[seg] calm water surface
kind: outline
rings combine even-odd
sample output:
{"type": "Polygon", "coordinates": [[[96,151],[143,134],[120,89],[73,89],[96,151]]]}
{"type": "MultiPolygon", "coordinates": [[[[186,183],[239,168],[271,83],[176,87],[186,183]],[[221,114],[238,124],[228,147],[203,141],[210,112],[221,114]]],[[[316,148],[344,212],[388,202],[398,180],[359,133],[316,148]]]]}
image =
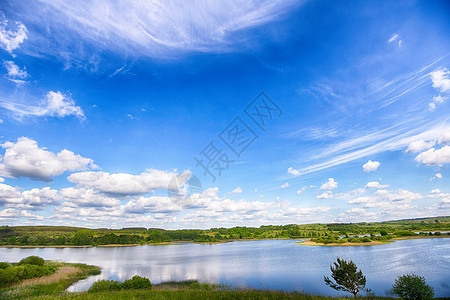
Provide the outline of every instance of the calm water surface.
{"type": "Polygon", "coordinates": [[[247,241],[208,245],[187,243],[179,245],[121,247],[77,248],[0,248],[0,261],[15,262],[26,256],[35,255],[51,260],[92,264],[102,267],[102,273],[79,282],[70,287],[69,291],[85,291],[95,281],[102,279],[126,280],[135,275],[145,276],[155,283],[172,280],[178,281],[196,279],[201,282],[222,283],[234,286],[268,289],[296,290],[325,295],[337,295],[338,293],[324,284],[323,275],[330,275],[329,265],[338,257],[353,260],[362,270],[367,279],[367,287],[380,296],[385,295],[398,275],[413,272],[425,277],[428,283],[434,287],[436,296],[443,297],[450,297],[450,238],[426,239],[404,240],[385,245],[345,247],[328,247],[295,245],[295,240],[279,240],[247,241]]]}

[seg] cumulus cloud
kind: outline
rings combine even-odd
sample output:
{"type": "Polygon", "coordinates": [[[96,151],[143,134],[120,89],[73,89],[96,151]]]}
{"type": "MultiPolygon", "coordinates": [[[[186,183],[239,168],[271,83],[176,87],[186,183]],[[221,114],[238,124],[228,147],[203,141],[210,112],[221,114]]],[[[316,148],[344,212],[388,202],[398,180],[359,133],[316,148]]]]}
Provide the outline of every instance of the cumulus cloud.
{"type": "MultiPolygon", "coordinates": [[[[304,191],[308,189],[308,186],[305,186],[303,187],[299,190],[298,190],[296,194],[299,195],[304,192],[304,191]]],[[[309,186],[309,188],[313,187],[314,186],[309,186]]]]}
{"type": "Polygon", "coordinates": [[[286,182],[287,183],[285,183],[280,186],[282,189],[286,188],[290,186],[290,184],[286,182]]]}
{"type": "Polygon", "coordinates": [[[274,202],[264,202],[256,201],[248,202],[250,201],[241,200],[237,201],[229,199],[225,199],[221,201],[215,201],[210,204],[207,209],[212,210],[216,212],[238,212],[245,213],[258,211],[262,211],[275,206],[274,202]]]}
{"type": "Polygon", "coordinates": [[[10,80],[18,84],[21,84],[27,82],[22,79],[26,79],[29,76],[25,69],[23,70],[12,61],[4,61],[4,65],[8,73],[7,73],[6,77],[10,80]]]}
{"type": "Polygon", "coordinates": [[[26,105],[17,103],[13,103],[9,101],[4,101],[0,102],[0,106],[5,109],[10,111],[14,114],[16,118],[21,119],[24,117],[58,117],[60,118],[68,116],[74,116],[80,119],[86,119],[82,109],[78,106],[75,105],[75,101],[68,95],[64,95],[60,92],[49,91],[51,92],[48,92],[44,101],[38,106],[26,105]]]}
{"type": "Polygon", "coordinates": [[[57,190],[54,190],[49,187],[45,187],[41,189],[35,188],[22,192],[19,188],[0,183],[0,206],[4,206],[18,208],[18,207],[23,208],[34,210],[40,210],[44,209],[48,205],[54,205],[60,203],[61,199],[59,195],[57,190]]]}
{"type": "Polygon", "coordinates": [[[242,189],[239,187],[238,187],[234,189],[230,194],[234,196],[235,195],[240,194],[242,193],[242,189]]]}
{"type": "Polygon", "coordinates": [[[445,146],[439,149],[432,148],[424,152],[423,152],[416,156],[415,160],[422,163],[422,164],[429,165],[434,165],[439,164],[450,163],[450,146],[445,146]]]}
{"type": "Polygon", "coordinates": [[[333,198],[334,196],[332,192],[331,191],[328,191],[324,192],[321,194],[315,197],[318,199],[326,199],[333,198]]]}
{"type": "Polygon", "coordinates": [[[171,201],[170,197],[155,196],[150,197],[140,197],[136,199],[132,199],[123,206],[124,211],[126,212],[140,214],[151,213],[149,212],[165,213],[181,211],[181,207],[171,201]]]}
{"type": "Polygon", "coordinates": [[[386,188],[390,186],[388,185],[382,185],[377,181],[371,181],[373,182],[368,182],[365,186],[365,188],[386,188]]]}
{"type": "Polygon", "coordinates": [[[125,173],[117,173],[111,174],[107,172],[97,171],[99,172],[82,172],[74,173],[68,176],[69,181],[88,188],[92,188],[104,193],[120,195],[140,195],[150,193],[157,189],[179,189],[191,176],[191,171],[185,171],[181,173],[158,170],[151,169],[138,175],[134,175],[125,173]],[[172,188],[171,181],[175,179],[179,183],[172,188]]]}
{"type": "Polygon", "coordinates": [[[0,220],[9,221],[23,217],[27,218],[30,220],[42,220],[45,218],[42,216],[37,215],[27,212],[29,211],[24,210],[20,210],[9,208],[1,211],[0,212],[0,220]]]}
{"type": "MultiPolygon", "coordinates": [[[[182,52],[189,51],[214,52],[231,50],[234,45],[246,40],[235,32],[262,25],[280,18],[284,12],[294,5],[298,5],[297,1],[266,0],[254,1],[215,1],[213,5],[207,1],[195,0],[182,4],[169,1],[141,1],[135,0],[124,2],[101,2],[84,0],[71,2],[55,0],[45,0],[34,4],[32,9],[23,7],[22,11],[30,9],[29,15],[39,14],[52,21],[49,26],[59,48],[54,54],[60,55],[69,51],[78,51],[78,54],[84,54],[78,41],[82,40],[84,45],[93,44],[97,47],[111,49],[115,51],[133,52],[142,55],[156,57],[165,57],[182,52]],[[74,37],[78,39],[76,46],[73,41],[74,37]]],[[[52,51],[51,47],[47,47],[46,51],[52,51]]],[[[35,26],[44,26],[36,22],[35,26]]],[[[48,32],[42,28],[42,34],[48,32]]],[[[35,21],[30,16],[30,21],[35,21]]]]}
{"type": "Polygon", "coordinates": [[[300,171],[297,170],[291,167],[289,167],[287,171],[288,173],[293,175],[294,176],[298,176],[300,175],[300,171]]]}
{"type": "Polygon", "coordinates": [[[22,192],[22,197],[25,205],[32,209],[44,209],[48,205],[54,205],[59,204],[61,200],[61,196],[59,194],[57,190],[52,189],[49,187],[45,187],[41,189],[35,188],[22,192]]]}
{"type": "Polygon", "coordinates": [[[4,155],[0,158],[0,176],[11,178],[26,177],[37,180],[47,181],[51,181],[52,177],[60,175],[67,171],[73,171],[86,170],[90,168],[98,168],[91,159],[80,156],[75,154],[71,151],[64,149],[58,153],[54,153],[38,146],[37,142],[26,137],[17,138],[17,142],[7,142],[0,145],[5,151],[4,155]]]}
{"type": "Polygon", "coordinates": [[[325,190],[329,190],[334,189],[338,187],[338,182],[335,181],[334,178],[329,178],[327,182],[321,185],[320,189],[325,190]]]}
{"type": "Polygon", "coordinates": [[[450,72],[448,69],[444,68],[430,73],[431,79],[433,83],[433,87],[440,91],[444,93],[450,91],[450,77],[449,79],[450,72]]]}
{"type": "Polygon", "coordinates": [[[432,147],[435,145],[436,141],[431,141],[427,142],[423,140],[417,140],[419,141],[415,141],[409,144],[407,149],[406,152],[409,153],[416,153],[432,147]]]}
{"type": "Polygon", "coordinates": [[[116,206],[120,204],[120,200],[108,196],[93,189],[81,188],[77,188],[71,187],[67,188],[61,189],[61,195],[65,201],[65,205],[69,206],[80,207],[107,207],[116,206]]]}
{"type": "Polygon", "coordinates": [[[363,168],[364,172],[368,172],[375,171],[377,170],[381,163],[378,161],[373,161],[369,160],[368,162],[363,165],[363,168]]]}
{"type": "Polygon", "coordinates": [[[386,213],[391,213],[396,211],[394,210],[408,210],[415,207],[409,205],[409,202],[424,199],[424,197],[420,194],[416,193],[403,189],[399,189],[394,191],[386,190],[378,190],[371,195],[367,196],[361,196],[347,202],[350,204],[360,204],[364,205],[364,208],[380,208],[386,213]]]}
{"type": "Polygon", "coordinates": [[[442,173],[436,173],[435,176],[431,177],[429,180],[429,181],[433,181],[438,179],[442,179],[443,176],[442,173]]]}
{"type": "Polygon", "coordinates": [[[20,43],[21,45],[27,37],[27,29],[24,24],[20,22],[16,22],[13,24],[7,20],[4,14],[0,10],[0,47],[5,50],[11,53],[16,49],[20,47],[20,43]]]}

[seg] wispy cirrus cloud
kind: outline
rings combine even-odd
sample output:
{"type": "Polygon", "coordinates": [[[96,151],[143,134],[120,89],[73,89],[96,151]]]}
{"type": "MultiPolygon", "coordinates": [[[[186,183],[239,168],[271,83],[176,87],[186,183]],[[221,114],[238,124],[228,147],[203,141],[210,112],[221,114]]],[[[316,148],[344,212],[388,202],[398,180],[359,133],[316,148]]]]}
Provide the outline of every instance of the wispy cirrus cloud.
{"type": "MultiPolygon", "coordinates": [[[[237,32],[262,25],[279,18],[292,7],[299,5],[300,1],[270,1],[266,0],[252,1],[235,0],[231,1],[214,1],[196,0],[185,3],[153,0],[149,1],[106,2],[100,1],[82,1],[43,0],[28,7],[22,7],[24,18],[30,22],[36,22],[35,26],[47,27],[39,33],[51,32],[58,47],[50,54],[64,56],[81,56],[85,51],[77,40],[81,39],[86,44],[90,44],[99,49],[106,49],[127,54],[132,53],[138,55],[161,58],[170,57],[192,51],[197,52],[218,52],[229,51],[236,47],[242,48],[247,42],[245,38],[238,36],[237,32]],[[33,16],[37,14],[43,15],[47,23],[37,23],[33,16]],[[73,42],[75,37],[77,41],[75,46],[73,42]]],[[[46,49],[39,47],[41,51],[52,51],[50,48],[46,49]]]]}

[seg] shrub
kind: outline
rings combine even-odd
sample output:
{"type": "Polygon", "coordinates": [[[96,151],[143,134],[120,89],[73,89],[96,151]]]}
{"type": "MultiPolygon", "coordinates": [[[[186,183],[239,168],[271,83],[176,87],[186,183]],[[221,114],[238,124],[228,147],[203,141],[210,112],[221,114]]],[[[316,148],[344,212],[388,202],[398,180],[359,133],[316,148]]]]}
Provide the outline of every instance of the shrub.
{"type": "Polygon", "coordinates": [[[6,262],[0,262],[0,269],[5,269],[12,266],[10,263],[6,262]]]}
{"type": "Polygon", "coordinates": [[[407,231],[399,231],[395,233],[397,234],[396,235],[399,237],[413,236],[417,235],[413,232],[407,231]]]}
{"type": "Polygon", "coordinates": [[[426,283],[425,278],[412,273],[413,274],[402,275],[397,278],[394,283],[393,288],[393,292],[398,296],[403,299],[433,299],[434,295],[434,289],[426,283]]]}
{"type": "Polygon", "coordinates": [[[113,280],[101,280],[91,284],[93,285],[89,288],[88,292],[96,292],[111,291],[120,290],[121,288],[121,283],[117,281],[113,280]]]}
{"type": "Polygon", "coordinates": [[[131,278],[123,282],[122,287],[125,289],[151,289],[152,287],[152,285],[149,279],[144,277],[141,277],[136,275],[131,278]]]}
{"type": "Polygon", "coordinates": [[[195,289],[199,289],[200,287],[200,283],[197,281],[192,282],[189,286],[190,288],[195,289]]]}
{"type": "Polygon", "coordinates": [[[37,256],[30,256],[23,259],[17,264],[22,265],[28,264],[31,265],[43,266],[44,264],[44,259],[37,256]]]}

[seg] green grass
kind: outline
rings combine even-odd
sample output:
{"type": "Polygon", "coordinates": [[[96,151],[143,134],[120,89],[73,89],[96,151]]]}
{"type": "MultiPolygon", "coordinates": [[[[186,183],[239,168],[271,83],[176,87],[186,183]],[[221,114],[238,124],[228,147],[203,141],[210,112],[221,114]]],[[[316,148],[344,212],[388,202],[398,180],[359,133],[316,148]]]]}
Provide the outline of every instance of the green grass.
{"type": "Polygon", "coordinates": [[[65,266],[69,266],[79,268],[80,272],[73,274],[69,275],[66,277],[62,278],[57,282],[45,284],[37,284],[25,286],[20,286],[20,285],[2,289],[0,289],[0,299],[27,299],[39,296],[48,296],[53,297],[58,296],[58,297],[67,293],[65,290],[71,285],[79,280],[87,278],[88,276],[100,274],[100,268],[93,266],[84,264],[62,263],[55,263],[60,267],[65,266]]]}
{"type": "MultiPolygon", "coordinates": [[[[192,299],[246,299],[268,299],[318,299],[338,299],[340,298],[310,295],[296,292],[270,291],[258,290],[228,290],[230,291],[216,290],[211,291],[205,290],[183,289],[181,290],[130,290],[113,292],[99,293],[79,293],[65,294],[58,297],[57,299],[90,299],[94,300],[99,299],[122,299],[126,300],[133,299],[181,299],[185,300],[192,299]]],[[[49,296],[36,298],[39,299],[54,299],[49,296]]],[[[375,297],[370,299],[393,299],[389,298],[375,297]]],[[[362,297],[358,299],[369,299],[362,297]]]]}

